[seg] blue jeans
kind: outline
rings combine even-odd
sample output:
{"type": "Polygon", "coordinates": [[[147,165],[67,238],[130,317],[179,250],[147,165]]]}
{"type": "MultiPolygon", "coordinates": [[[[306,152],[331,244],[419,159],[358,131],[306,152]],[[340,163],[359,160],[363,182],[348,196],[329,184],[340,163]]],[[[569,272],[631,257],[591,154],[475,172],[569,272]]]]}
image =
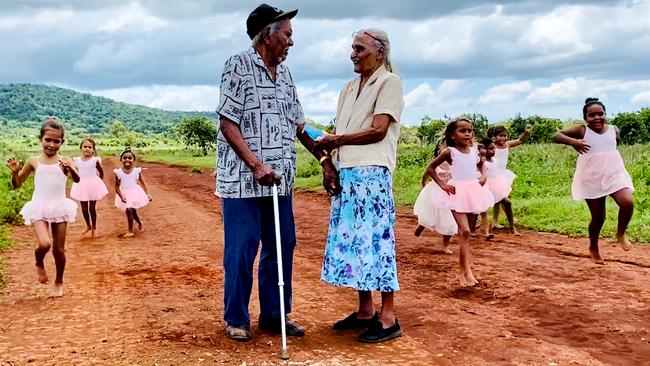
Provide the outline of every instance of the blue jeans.
{"type": "MultiPolygon", "coordinates": [[[[222,199],[222,206],[224,229],[224,252],[223,256],[224,276],[224,319],[228,325],[237,327],[251,323],[248,309],[253,281],[253,266],[261,240],[262,247],[258,270],[259,301],[262,317],[280,317],[280,310],[277,261],[272,197],[259,197],[261,198],[222,199]]],[[[293,253],[296,243],[296,238],[291,196],[279,196],[279,209],[282,250],[285,308],[288,315],[291,310],[292,288],[291,282],[293,253]]]]}

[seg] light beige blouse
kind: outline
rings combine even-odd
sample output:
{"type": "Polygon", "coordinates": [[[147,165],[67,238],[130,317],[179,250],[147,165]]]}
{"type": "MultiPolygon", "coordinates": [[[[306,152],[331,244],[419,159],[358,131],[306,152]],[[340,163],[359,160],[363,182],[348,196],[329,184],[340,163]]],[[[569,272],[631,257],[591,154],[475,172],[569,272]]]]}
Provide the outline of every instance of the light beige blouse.
{"type": "Polygon", "coordinates": [[[403,98],[402,82],[399,76],[388,71],[383,65],[370,76],[357,99],[361,77],[356,78],[346,83],[341,92],[339,98],[335,123],[336,133],[340,135],[360,131],[371,127],[374,115],[386,114],[390,116],[392,120],[385,138],[379,142],[367,145],[347,145],[341,146],[333,159],[339,169],[362,166],[375,165],[387,167],[392,173],[395,169],[397,148],[400,132],[400,119],[404,103],[403,98]]]}

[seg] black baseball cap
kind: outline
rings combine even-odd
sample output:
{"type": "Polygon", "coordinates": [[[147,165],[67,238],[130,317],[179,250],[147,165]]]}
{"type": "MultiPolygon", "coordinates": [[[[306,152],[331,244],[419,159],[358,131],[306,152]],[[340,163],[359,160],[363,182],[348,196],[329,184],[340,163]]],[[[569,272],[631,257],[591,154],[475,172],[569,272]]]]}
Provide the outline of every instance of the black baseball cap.
{"type": "Polygon", "coordinates": [[[265,27],[273,22],[284,18],[291,19],[297,14],[298,10],[297,9],[286,12],[270,5],[263,3],[251,12],[246,20],[247,32],[251,40],[265,27]]]}

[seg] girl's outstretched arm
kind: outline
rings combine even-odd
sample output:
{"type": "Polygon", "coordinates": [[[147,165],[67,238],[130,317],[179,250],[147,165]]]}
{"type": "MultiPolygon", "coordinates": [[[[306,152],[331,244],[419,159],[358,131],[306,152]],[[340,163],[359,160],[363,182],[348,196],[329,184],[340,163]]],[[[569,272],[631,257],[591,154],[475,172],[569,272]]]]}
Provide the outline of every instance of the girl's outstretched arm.
{"type": "Polygon", "coordinates": [[[59,160],[59,164],[61,167],[63,171],[66,176],[70,176],[72,178],[73,182],[77,183],[80,181],[80,177],[77,169],[73,161],[68,157],[61,157],[59,160]]]}
{"type": "Polygon", "coordinates": [[[590,147],[584,140],[584,135],[587,128],[583,125],[578,125],[562,130],[556,133],[553,137],[553,142],[571,146],[577,151],[581,154],[589,151],[590,147]]]}
{"type": "Polygon", "coordinates": [[[115,187],[116,195],[120,198],[122,202],[126,203],[126,201],[121,192],[120,187],[120,180],[117,174],[115,172],[115,187]]]}
{"type": "Polygon", "coordinates": [[[140,173],[139,176],[139,182],[141,186],[142,186],[144,191],[149,197],[150,201],[151,200],[151,196],[149,194],[148,189],[142,175],[142,173],[140,173]]]}
{"type": "Polygon", "coordinates": [[[508,141],[507,140],[506,145],[510,148],[512,148],[518,146],[522,144],[527,140],[530,135],[532,131],[533,127],[531,124],[527,124],[525,127],[523,134],[517,139],[508,141]]]}
{"type": "Polygon", "coordinates": [[[104,172],[102,164],[100,159],[97,159],[96,166],[96,168],[99,174],[100,179],[102,179],[103,181],[104,176],[104,172]]]}
{"type": "Polygon", "coordinates": [[[34,171],[34,167],[33,160],[36,158],[32,157],[26,160],[25,166],[21,166],[20,162],[16,158],[12,158],[8,159],[6,165],[12,172],[12,184],[13,188],[19,188],[24,182],[32,171],[34,171]]]}
{"type": "Polygon", "coordinates": [[[447,148],[441,152],[438,156],[431,161],[425,170],[422,180],[423,180],[423,184],[426,178],[430,177],[446,192],[451,194],[455,194],[455,188],[443,182],[443,181],[438,175],[435,169],[440,165],[451,158],[451,151],[447,148]]]}

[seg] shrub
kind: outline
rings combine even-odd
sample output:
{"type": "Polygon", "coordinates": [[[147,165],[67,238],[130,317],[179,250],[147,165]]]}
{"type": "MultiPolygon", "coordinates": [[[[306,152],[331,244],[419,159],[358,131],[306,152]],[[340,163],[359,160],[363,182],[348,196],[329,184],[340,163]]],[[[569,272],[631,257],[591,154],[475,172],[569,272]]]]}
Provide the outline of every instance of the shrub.
{"type": "Polygon", "coordinates": [[[563,128],[563,124],[561,120],[557,119],[547,118],[536,115],[523,118],[519,113],[514,118],[509,121],[510,125],[510,138],[513,139],[519,137],[524,131],[526,124],[530,124],[534,127],[527,142],[534,143],[551,143],[553,135],[563,128]]]}

